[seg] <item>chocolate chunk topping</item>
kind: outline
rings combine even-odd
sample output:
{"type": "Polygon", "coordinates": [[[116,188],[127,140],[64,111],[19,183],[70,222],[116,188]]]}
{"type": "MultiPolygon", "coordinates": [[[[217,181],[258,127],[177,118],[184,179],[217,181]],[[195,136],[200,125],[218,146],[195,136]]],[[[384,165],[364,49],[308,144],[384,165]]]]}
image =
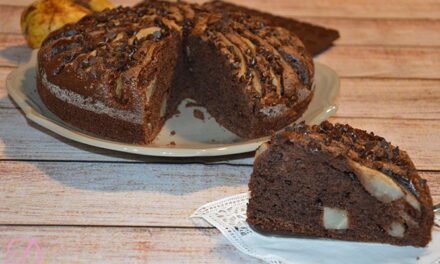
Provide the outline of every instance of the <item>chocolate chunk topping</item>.
{"type": "Polygon", "coordinates": [[[356,129],[346,124],[332,124],[326,121],[318,125],[310,127],[302,123],[290,127],[286,129],[287,135],[296,138],[295,133],[304,135],[309,134],[314,136],[307,137],[308,145],[311,151],[315,150],[317,144],[329,148],[337,148],[340,153],[347,156],[357,162],[380,171],[397,181],[409,191],[417,197],[419,196],[416,185],[420,184],[413,181],[414,179],[413,175],[416,171],[410,159],[406,153],[401,151],[397,146],[394,146],[383,138],[359,129],[356,129]]]}
{"type": "Polygon", "coordinates": [[[309,78],[308,71],[304,63],[299,59],[290,54],[283,52],[282,54],[286,61],[290,63],[295,70],[299,77],[302,83],[306,85],[309,85],[309,78]]]}

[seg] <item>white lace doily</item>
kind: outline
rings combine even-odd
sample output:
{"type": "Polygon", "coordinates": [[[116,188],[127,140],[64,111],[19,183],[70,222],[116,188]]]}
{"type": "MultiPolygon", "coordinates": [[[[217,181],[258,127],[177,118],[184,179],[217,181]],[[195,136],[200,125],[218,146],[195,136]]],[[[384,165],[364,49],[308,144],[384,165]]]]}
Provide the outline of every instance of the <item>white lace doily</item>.
{"type": "MultiPolygon", "coordinates": [[[[429,264],[440,264],[440,230],[438,226],[433,229],[433,241],[425,248],[401,247],[384,244],[351,242],[332,240],[283,237],[262,235],[250,228],[246,221],[246,207],[249,197],[249,193],[244,193],[206,204],[198,209],[191,217],[196,218],[202,218],[215,227],[239,250],[245,254],[262,260],[268,263],[277,264],[291,263],[298,264],[320,263],[325,264],[357,263],[396,264],[412,263],[429,264]]],[[[436,215],[436,225],[440,225],[440,216],[436,215]]]]}

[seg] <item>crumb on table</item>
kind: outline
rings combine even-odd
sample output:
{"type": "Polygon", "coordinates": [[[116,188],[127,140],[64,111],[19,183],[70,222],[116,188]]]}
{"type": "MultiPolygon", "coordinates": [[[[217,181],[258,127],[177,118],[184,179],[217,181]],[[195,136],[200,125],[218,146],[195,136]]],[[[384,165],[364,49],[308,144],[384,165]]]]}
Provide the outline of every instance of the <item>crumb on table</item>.
{"type": "Polygon", "coordinates": [[[187,102],[185,105],[186,108],[195,107],[197,107],[204,106],[195,102],[187,102]]]}
{"type": "Polygon", "coordinates": [[[203,121],[205,120],[205,117],[203,112],[197,109],[196,108],[193,112],[193,115],[194,117],[203,121]]]}

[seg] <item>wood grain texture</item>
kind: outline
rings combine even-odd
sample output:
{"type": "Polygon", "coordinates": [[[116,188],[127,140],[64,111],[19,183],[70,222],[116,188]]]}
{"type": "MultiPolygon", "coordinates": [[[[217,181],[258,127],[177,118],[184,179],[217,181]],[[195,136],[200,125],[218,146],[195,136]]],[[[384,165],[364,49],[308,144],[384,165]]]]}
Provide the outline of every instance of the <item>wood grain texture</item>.
{"type": "Polygon", "coordinates": [[[6,1],[1,1],[0,4],[0,14],[2,18],[2,23],[0,23],[0,34],[11,33],[21,33],[20,22],[21,14],[22,12],[25,8],[21,6],[14,6],[7,4],[9,3],[3,3],[6,1]]]}
{"type": "MultiPolygon", "coordinates": [[[[193,222],[189,217],[197,208],[206,203],[247,191],[247,184],[253,168],[246,166],[215,165],[215,166],[195,164],[178,165],[174,164],[135,164],[40,162],[0,162],[2,183],[0,187],[0,224],[73,225],[149,226],[176,226],[185,227],[206,226],[204,221],[193,222]]],[[[435,201],[440,203],[440,172],[422,172],[421,176],[427,178],[435,201]]]]}
{"type": "Polygon", "coordinates": [[[433,203],[436,204],[440,203],[440,172],[421,172],[419,173],[421,177],[427,180],[430,191],[431,194],[433,199],[433,203]]]}
{"type": "Polygon", "coordinates": [[[337,102],[339,108],[336,117],[378,118],[401,119],[435,119],[440,120],[440,80],[422,80],[400,79],[380,79],[358,78],[341,79],[341,87],[337,102]]]}
{"type": "MultiPolygon", "coordinates": [[[[308,16],[313,17],[340,17],[363,18],[429,18],[438,19],[440,16],[440,2],[437,0],[426,0],[422,1],[414,0],[391,0],[387,1],[375,0],[366,1],[352,0],[310,0],[306,1],[296,0],[280,0],[276,1],[258,0],[241,0],[240,4],[256,8],[261,10],[270,11],[278,15],[298,17],[308,16]]],[[[235,2],[231,0],[229,2],[235,2]]]]}
{"type": "Polygon", "coordinates": [[[371,19],[335,18],[312,18],[304,17],[299,20],[327,27],[336,29],[340,32],[340,37],[335,43],[335,45],[351,45],[392,46],[440,46],[440,32],[438,29],[440,26],[440,20],[426,19],[371,19]]]}
{"type": "Polygon", "coordinates": [[[16,67],[20,64],[25,63],[29,61],[32,50],[26,45],[24,38],[21,34],[11,33],[7,33],[1,34],[0,32],[0,67],[16,67]]]}
{"type": "MultiPolygon", "coordinates": [[[[14,243],[13,249],[20,253],[24,252],[27,246],[26,239],[34,239],[43,253],[44,263],[104,263],[109,264],[132,263],[205,263],[263,263],[241,253],[229,244],[223,236],[216,229],[203,229],[143,228],[106,228],[84,227],[0,227],[0,261],[7,257],[5,249],[10,240],[21,238],[22,242],[14,243]]],[[[31,251],[30,258],[24,263],[37,263],[37,252],[34,247],[31,251]]]]}
{"type": "MultiPolygon", "coordinates": [[[[46,162],[0,162],[0,202],[0,224],[100,225],[147,226],[195,226],[189,217],[196,209],[206,203],[247,191],[247,184],[253,168],[246,166],[186,164],[137,164],[46,162]]],[[[203,221],[198,225],[207,226],[203,221]]]]}
{"type": "Polygon", "coordinates": [[[361,46],[335,46],[328,51],[318,56],[317,61],[326,64],[332,68],[342,77],[375,77],[398,78],[415,78],[436,79],[440,79],[440,49],[436,48],[418,47],[403,47],[361,46]]]}
{"type": "Polygon", "coordinates": [[[9,97],[7,91],[5,82],[8,75],[14,68],[10,68],[0,67],[0,109],[3,108],[16,108],[16,107],[9,97]]]}
{"type": "MultiPolygon", "coordinates": [[[[435,19],[440,17],[440,4],[438,0],[426,0],[422,1],[416,0],[392,0],[388,1],[374,0],[367,1],[351,0],[328,0],[324,1],[318,0],[310,0],[306,1],[296,0],[279,0],[275,1],[259,0],[241,0],[239,3],[262,10],[269,10],[280,15],[300,17],[303,16],[326,17],[383,18],[431,18],[435,19]]],[[[29,4],[33,0],[16,0],[12,2],[9,0],[0,0],[0,4],[19,6],[24,6],[29,4]]],[[[111,0],[116,5],[132,5],[137,3],[141,0],[111,0]]],[[[194,2],[201,3],[206,1],[198,0],[191,0],[188,2],[194,2]]],[[[238,2],[236,1],[228,0],[231,2],[238,2]]]]}
{"type": "MultiPolygon", "coordinates": [[[[184,159],[163,159],[134,155],[128,155],[112,151],[91,147],[65,139],[34,124],[30,121],[26,121],[25,117],[15,109],[0,109],[0,119],[8,125],[0,126],[0,159],[53,160],[73,160],[84,161],[88,160],[101,161],[125,161],[148,162],[194,162],[238,164],[253,164],[252,154],[247,154],[214,158],[184,159]]],[[[349,123],[353,126],[375,132],[408,152],[411,156],[418,169],[429,170],[440,169],[440,147],[438,135],[440,135],[440,122],[436,120],[421,120],[417,119],[405,120],[397,119],[363,118],[336,117],[330,120],[337,122],[349,123]]]]}
{"type": "MultiPolygon", "coordinates": [[[[336,29],[340,32],[340,38],[336,41],[335,45],[381,45],[385,46],[389,45],[396,46],[440,46],[440,32],[438,29],[440,26],[440,20],[428,19],[399,19],[351,18],[306,17],[301,17],[299,20],[336,29]]],[[[0,16],[4,18],[4,23],[0,24],[0,33],[7,34],[21,34],[21,30],[19,24],[21,12],[25,9],[21,6],[0,6],[0,16]]],[[[17,38],[17,42],[13,45],[23,45],[25,40],[17,38]]],[[[0,43],[4,40],[0,35],[0,43]]]]}

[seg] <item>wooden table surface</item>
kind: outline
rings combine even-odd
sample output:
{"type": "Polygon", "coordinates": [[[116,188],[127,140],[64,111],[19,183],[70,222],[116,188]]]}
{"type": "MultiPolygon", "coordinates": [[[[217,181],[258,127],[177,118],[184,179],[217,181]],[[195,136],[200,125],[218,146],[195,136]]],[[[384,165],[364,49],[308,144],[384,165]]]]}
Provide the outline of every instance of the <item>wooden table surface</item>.
{"type": "MultiPolygon", "coordinates": [[[[28,245],[38,246],[44,254],[44,263],[172,263],[191,262],[214,263],[259,263],[254,259],[244,256],[225,240],[218,231],[201,221],[194,221],[188,218],[194,210],[205,203],[246,191],[253,157],[246,154],[219,158],[201,159],[166,159],[129,155],[87,146],[67,140],[28,121],[8,96],[5,87],[5,77],[20,64],[28,60],[30,53],[20,32],[19,19],[21,12],[30,0],[0,0],[0,263],[5,259],[8,244],[21,255],[28,245]]],[[[341,35],[335,46],[316,59],[337,71],[341,78],[340,109],[332,121],[348,123],[356,127],[374,131],[408,152],[422,176],[427,179],[435,202],[440,201],[440,0],[326,0],[244,0],[243,4],[271,12],[338,29],[341,35]]],[[[137,0],[122,1],[118,4],[131,5],[137,0]]],[[[29,257],[34,259],[38,257],[32,249],[29,257]]]]}

